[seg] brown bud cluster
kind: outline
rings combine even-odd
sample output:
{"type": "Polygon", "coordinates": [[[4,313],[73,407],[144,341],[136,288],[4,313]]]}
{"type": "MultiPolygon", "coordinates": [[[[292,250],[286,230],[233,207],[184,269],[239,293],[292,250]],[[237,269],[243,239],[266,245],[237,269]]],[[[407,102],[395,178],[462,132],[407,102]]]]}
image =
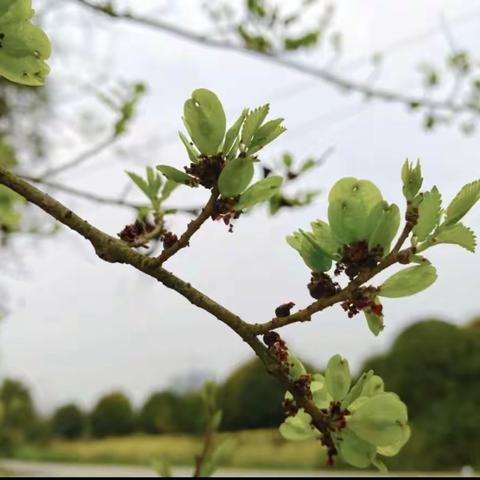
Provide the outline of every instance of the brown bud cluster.
{"type": "Polygon", "coordinates": [[[267,345],[269,350],[275,357],[279,362],[285,365],[288,360],[288,349],[285,342],[281,338],[279,334],[273,331],[271,331],[264,334],[263,339],[264,343],[267,345]]]}
{"type": "Polygon", "coordinates": [[[322,433],[321,441],[322,445],[326,447],[327,451],[328,465],[334,465],[334,458],[338,453],[333,440],[332,434],[346,427],[346,416],[351,414],[347,409],[342,409],[340,401],[332,401],[327,409],[322,409],[321,411],[328,419],[328,426],[326,431],[322,433]]]}
{"type": "Polygon", "coordinates": [[[146,234],[151,232],[155,227],[151,223],[147,222],[143,222],[137,219],[133,224],[125,226],[123,229],[118,235],[120,239],[130,244],[136,243],[146,234]]]}
{"type": "Polygon", "coordinates": [[[286,317],[290,315],[290,311],[295,305],[295,303],[291,302],[287,303],[286,303],[279,306],[275,309],[275,313],[276,317],[286,317]]]}
{"type": "Polygon", "coordinates": [[[178,240],[178,239],[177,235],[173,233],[168,231],[163,231],[161,237],[164,249],[167,249],[173,246],[178,240]]]}
{"type": "Polygon", "coordinates": [[[325,273],[312,272],[310,283],[307,286],[311,296],[316,299],[328,298],[333,296],[340,291],[340,287],[338,283],[333,281],[329,275],[325,273]]]}
{"type": "Polygon", "coordinates": [[[293,386],[297,394],[303,397],[312,400],[312,395],[311,388],[312,376],[309,374],[304,374],[300,378],[293,382],[293,386]]]}
{"type": "Polygon", "coordinates": [[[368,287],[361,287],[353,291],[351,297],[340,305],[348,313],[348,317],[351,318],[362,310],[369,308],[375,315],[382,315],[382,305],[377,304],[374,302],[378,289],[369,285],[368,287]]]}
{"type": "Polygon", "coordinates": [[[344,271],[351,281],[360,273],[363,271],[375,268],[383,257],[383,248],[380,246],[375,247],[369,251],[368,244],[366,241],[362,241],[349,245],[345,245],[342,252],[342,259],[336,264],[335,275],[339,275],[344,271]]]}
{"type": "Polygon", "coordinates": [[[214,220],[222,220],[229,228],[229,232],[233,232],[233,226],[232,221],[240,217],[241,211],[233,210],[236,204],[238,199],[236,198],[224,198],[222,197],[216,200],[214,212],[210,217],[214,220]]]}
{"type": "Polygon", "coordinates": [[[201,156],[198,163],[192,163],[187,167],[184,168],[186,173],[196,178],[200,184],[206,188],[210,189],[217,185],[218,179],[225,163],[225,158],[221,155],[214,155],[210,156],[201,156]]]}

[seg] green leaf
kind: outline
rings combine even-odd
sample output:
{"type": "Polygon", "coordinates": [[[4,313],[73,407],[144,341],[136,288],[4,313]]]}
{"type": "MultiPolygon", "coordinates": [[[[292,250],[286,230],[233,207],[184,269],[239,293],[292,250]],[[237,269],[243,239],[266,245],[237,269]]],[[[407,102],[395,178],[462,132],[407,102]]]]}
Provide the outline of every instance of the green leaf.
{"type": "Polygon", "coordinates": [[[242,132],[241,137],[241,142],[247,147],[249,147],[255,134],[260,127],[263,122],[268,114],[270,105],[266,104],[251,111],[246,118],[243,124],[242,132]]]}
{"type": "Polygon", "coordinates": [[[163,188],[162,191],[160,198],[160,203],[162,203],[170,197],[170,196],[173,192],[180,184],[172,180],[168,179],[163,188]]]}
{"type": "Polygon", "coordinates": [[[291,416],[286,419],[279,428],[280,433],[285,439],[295,441],[311,439],[320,437],[320,432],[311,425],[311,416],[302,409],[300,409],[295,416],[291,416]]]}
{"type": "Polygon", "coordinates": [[[190,161],[194,163],[198,163],[198,159],[199,153],[196,149],[188,140],[182,132],[179,132],[179,136],[187,151],[190,161]]]}
{"type": "Polygon", "coordinates": [[[360,396],[363,397],[371,397],[380,393],[384,393],[384,384],[383,380],[380,376],[371,374],[364,382],[360,396]]]}
{"type": "Polygon", "coordinates": [[[333,399],[333,400],[342,401],[347,394],[350,388],[351,382],[351,378],[348,361],[340,356],[338,353],[329,360],[325,373],[325,381],[328,390],[333,399]]]}
{"type": "Polygon", "coordinates": [[[472,230],[467,227],[461,223],[456,224],[452,225],[445,228],[441,228],[438,234],[434,237],[433,242],[436,244],[442,243],[445,244],[455,244],[460,246],[466,249],[471,252],[475,252],[476,244],[476,239],[475,235],[472,230]]]}
{"type": "Polygon", "coordinates": [[[266,201],[278,192],[283,181],[283,178],[279,176],[271,176],[257,182],[248,188],[245,192],[241,194],[239,201],[236,207],[236,210],[242,210],[253,206],[258,203],[266,201]]]}
{"type": "Polygon", "coordinates": [[[254,170],[253,159],[249,157],[245,158],[235,158],[227,162],[219,177],[218,184],[220,193],[225,197],[235,197],[241,194],[249,185],[254,175],[254,170]]]}
{"type": "Polygon", "coordinates": [[[380,287],[379,296],[395,298],[413,295],[424,290],[434,283],[437,278],[436,269],[431,265],[419,265],[406,268],[388,278],[380,287]]]}
{"type": "Polygon", "coordinates": [[[40,86],[44,84],[45,79],[49,72],[49,67],[45,62],[51,54],[51,47],[49,39],[42,29],[30,22],[34,15],[34,11],[31,6],[31,0],[2,0],[0,7],[0,75],[13,82],[30,86],[40,86]]]}
{"type": "Polygon", "coordinates": [[[380,208],[378,208],[378,204],[371,212],[368,221],[369,225],[374,221],[374,226],[368,234],[369,240],[368,246],[370,250],[378,246],[382,247],[385,255],[389,252],[391,243],[397,234],[400,223],[400,212],[398,206],[394,204],[388,205],[388,202],[380,202],[380,208]],[[376,221],[372,220],[372,215],[375,215],[376,221]]]}
{"type": "Polygon", "coordinates": [[[402,447],[406,444],[409,439],[411,435],[411,431],[410,426],[406,425],[402,432],[402,438],[396,442],[390,445],[377,448],[377,452],[381,455],[390,457],[398,454],[402,447]]]}
{"type": "Polygon", "coordinates": [[[365,384],[373,375],[373,370],[369,370],[368,372],[364,372],[359,378],[347,395],[343,400],[342,403],[346,408],[359,397],[362,393],[365,384]]]}
{"type": "Polygon", "coordinates": [[[282,162],[287,169],[289,169],[293,164],[293,157],[291,153],[287,152],[285,152],[282,156],[282,162]]]}
{"type": "Polygon", "coordinates": [[[401,176],[403,184],[403,193],[406,199],[410,201],[416,196],[422,185],[423,181],[420,162],[418,160],[414,168],[413,164],[406,160],[402,167],[401,176]]]}
{"type": "Polygon", "coordinates": [[[334,185],[329,194],[329,199],[328,216],[330,227],[335,237],[341,242],[345,244],[349,244],[367,239],[368,219],[370,213],[377,204],[382,201],[382,196],[380,191],[372,182],[365,180],[361,180],[351,177],[347,177],[340,180],[334,185]]]}
{"type": "Polygon", "coordinates": [[[267,122],[258,129],[254,135],[250,145],[247,152],[249,154],[255,153],[265,146],[272,142],[274,140],[280,135],[287,130],[281,124],[284,119],[280,118],[267,122]]]}
{"type": "Polygon", "coordinates": [[[353,431],[359,438],[364,440],[369,443],[378,447],[388,446],[400,441],[404,438],[408,420],[407,409],[404,403],[395,394],[389,393],[382,393],[369,398],[347,418],[347,427],[353,431]]]}
{"type": "Polygon", "coordinates": [[[237,120],[227,132],[225,137],[225,141],[223,147],[223,154],[229,154],[235,144],[240,132],[240,130],[246,117],[248,113],[248,109],[244,109],[237,120]]]}
{"type": "Polygon", "coordinates": [[[201,153],[205,155],[212,155],[216,154],[225,136],[226,124],[226,119],[222,104],[216,95],[212,92],[206,89],[197,89],[192,94],[190,99],[185,102],[184,107],[184,120],[188,128],[189,133],[194,143],[201,153]]]}
{"type": "Polygon", "coordinates": [[[299,252],[306,265],[314,272],[323,272],[327,271],[331,268],[332,262],[330,258],[327,255],[315,241],[312,236],[312,234],[308,234],[302,231],[299,231],[287,237],[287,241],[290,246],[299,252]]]}
{"type": "Polygon", "coordinates": [[[441,197],[440,193],[436,187],[433,187],[431,191],[423,194],[423,198],[418,208],[419,217],[417,223],[413,229],[413,233],[420,242],[426,239],[426,238],[438,224],[440,220],[441,208],[441,197]]]}
{"type": "Polygon", "coordinates": [[[140,176],[132,172],[127,171],[126,173],[130,178],[145,195],[149,198],[151,198],[151,195],[150,188],[147,182],[140,176]]]}
{"type": "Polygon", "coordinates": [[[338,447],[339,452],[344,461],[357,468],[367,468],[371,463],[376,454],[376,447],[366,441],[359,438],[353,431],[348,428],[345,428],[340,432],[338,440],[335,442],[338,447]]]}
{"type": "Polygon", "coordinates": [[[448,207],[447,206],[445,224],[450,225],[459,221],[475,204],[480,198],[480,179],[479,179],[464,186],[452,201],[448,207]]]}
{"type": "Polygon", "coordinates": [[[156,168],[169,180],[171,180],[177,183],[184,184],[190,186],[195,186],[195,180],[184,172],[181,171],[173,167],[166,165],[158,165],[156,168]]]}
{"type": "MultiPolygon", "coordinates": [[[[363,310],[367,321],[368,326],[371,332],[376,336],[378,336],[380,332],[384,330],[384,319],[383,315],[377,315],[369,308],[363,310]]],[[[374,303],[379,303],[378,301],[374,303]]]]}
{"type": "Polygon", "coordinates": [[[316,243],[334,260],[339,260],[341,257],[340,250],[341,252],[341,245],[335,238],[332,234],[331,230],[328,224],[320,220],[317,220],[313,222],[312,221],[311,225],[313,233],[313,237],[316,243]]]}
{"type": "Polygon", "coordinates": [[[286,363],[288,367],[288,376],[291,381],[298,380],[302,376],[306,374],[307,372],[303,364],[294,354],[289,351],[286,363]]]}

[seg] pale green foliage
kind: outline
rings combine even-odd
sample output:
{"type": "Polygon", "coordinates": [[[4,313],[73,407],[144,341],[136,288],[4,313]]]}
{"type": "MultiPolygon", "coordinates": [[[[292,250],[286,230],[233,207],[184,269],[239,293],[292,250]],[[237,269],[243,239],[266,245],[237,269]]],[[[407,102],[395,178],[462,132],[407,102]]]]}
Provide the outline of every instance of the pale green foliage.
{"type": "Polygon", "coordinates": [[[398,231],[400,223],[400,211],[397,205],[393,204],[390,205],[386,202],[379,202],[372,210],[368,219],[367,220],[368,224],[367,228],[368,246],[370,250],[378,246],[382,247],[384,252],[388,252],[390,250],[390,246],[398,231]]]}
{"type": "Polygon", "coordinates": [[[184,119],[185,125],[194,143],[201,153],[205,155],[212,155],[216,154],[224,138],[226,127],[226,119],[222,104],[216,95],[212,92],[206,89],[197,89],[192,94],[191,98],[186,101],[184,107],[184,119]]]}
{"type": "Polygon", "coordinates": [[[304,232],[301,230],[287,237],[288,244],[293,248],[298,251],[307,266],[314,272],[323,272],[329,270],[332,264],[332,260],[325,252],[315,240],[312,234],[304,232]]]}
{"type": "Polygon", "coordinates": [[[393,275],[384,282],[380,287],[379,296],[395,298],[413,295],[424,290],[434,283],[437,278],[436,268],[431,265],[425,264],[406,268],[393,275]]]}
{"type": "Polygon", "coordinates": [[[446,210],[446,215],[445,224],[450,225],[456,223],[463,218],[464,215],[474,206],[476,202],[480,200],[480,180],[477,180],[464,186],[448,206],[446,210]]]}
{"type": "MultiPolygon", "coordinates": [[[[364,314],[366,318],[368,327],[372,333],[376,336],[378,336],[380,332],[384,329],[384,319],[383,315],[378,315],[373,312],[370,307],[363,310],[364,314]]],[[[375,300],[375,304],[379,305],[380,303],[377,297],[375,300]]]]}
{"type": "Polygon", "coordinates": [[[253,158],[249,157],[245,158],[239,157],[227,162],[219,178],[218,183],[219,190],[222,195],[226,197],[235,197],[243,193],[250,183],[254,175],[253,158]]]}
{"type": "Polygon", "coordinates": [[[352,177],[347,177],[338,181],[332,188],[329,194],[329,202],[328,215],[330,227],[335,237],[344,244],[349,244],[367,239],[367,225],[369,214],[377,204],[383,200],[380,190],[371,182],[367,180],[358,180],[352,177]]]}
{"type": "Polygon", "coordinates": [[[30,22],[34,15],[30,0],[3,0],[0,4],[0,75],[13,82],[30,86],[40,86],[44,84],[45,79],[49,72],[49,67],[45,62],[51,54],[51,47],[49,39],[43,30],[30,22]]]}
{"type": "Polygon", "coordinates": [[[471,229],[460,223],[458,223],[440,229],[438,233],[434,238],[435,243],[454,244],[458,245],[472,252],[475,252],[476,242],[476,238],[474,234],[471,229]]]}
{"type": "Polygon", "coordinates": [[[420,163],[418,160],[414,167],[407,159],[402,167],[401,176],[403,184],[403,193],[406,199],[410,201],[416,196],[420,189],[422,185],[423,181],[420,163]]]}
{"type": "Polygon", "coordinates": [[[249,208],[258,203],[263,202],[268,200],[277,193],[281,186],[283,181],[283,178],[279,176],[271,176],[257,182],[249,187],[246,191],[242,193],[236,207],[237,210],[249,208]]]}
{"type": "MultiPolygon", "coordinates": [[[[382,470],[386,469],[378,456],[395,456],[409,439],[410,432],[406,405],[395,394],[384,391],[383,381],[371,371],[362,374],[356,383],[352,386],[347,361],[336,354],[328,363],[325,378],[315,373],[311,385],[312,399],[318,409],[328,409],[332,401],[341,399],[342,408],[347,409],[345,426],[333,427],[332,437],[339,454],[345,462],[358,468],[366,468],[373,465],[382,470]]],[[[321,438],[322,434],[312,426],[312,417],[300,408],[295,415],[288,417],[280,427],[280,434],[290,440],[305,440],[311,438],[321,438]]],[[[293,401],[292,394],[286,393],[286,399],[293,401]]]]}
{"type": "Polygon", "coordinates": [[[351,382],[351,377],[348,362],[338,354],[329,360],[325,374],[325,380],[328,391],[334,400],[340,401],[344,399],[350,388],[351,382]]]}
{"type": "Polygon", "coordinates": [[[264,121],[267,116],[269,112],[269,106],[270,105],[266,104],[251,111],[247,116],[244,122],[241,135],[241,141],[244,146],[248,148],[252,142],[254,136],[264,121]]]}
{"type": "Polygon", "coordinates": [[[426,238],[438,224],[440,220],[441,210],[441,197],[440,193],[436,187],[433,187],[431,191],[424,193],[420,204],[418,208],[418,213],[419,215],[417,223],[413,229],[413,233],[417,238],[418,241],[424,241],[426,238]]]}
{"type": "Polygon", "coordinates": [[[195,186],[195,182],[194,179],[185,173],[173,167],[166,165],[158,165],[156,168],[168,179],[177,183],[184,184],[190,186],[195,186]]]}

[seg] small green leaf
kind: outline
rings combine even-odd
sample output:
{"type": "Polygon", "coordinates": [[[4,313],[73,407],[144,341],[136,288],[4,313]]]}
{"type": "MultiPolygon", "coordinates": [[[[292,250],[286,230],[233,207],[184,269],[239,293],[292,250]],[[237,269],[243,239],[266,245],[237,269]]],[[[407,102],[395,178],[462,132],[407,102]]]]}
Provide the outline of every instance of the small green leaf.
{"type": "Polygon", "coordinates": [[[382,202],[381,201],[379,211],[377,211],[378,206],[373,208],[369,216],[368,223],[372,223],[371,215],[375,215],[376,219],[375,225],[368,234],[369,240],[368,246],[370,250],[378,246],[382,247],[385,255],[389,252],[391,243],[397,234],[400,223],[400,212],[398,206],[394,204],[388,205],[388,202],[382,202]]]}
{"type": "Polygon", "coordinates": [[[329,360],[325,373],[325,380],[327,388],[333,400],[342,401],[349,391],[351,383],[351,379],[348,361],[340,356],[338,353],[329,360]]]}
{"type": "Polygon", "coordinates": [[[480,179],[479,179],[464,186],[452,201],[448,207],[447,206],[445,224],[450,225],[459,221],[475,204],[480,198],[480,179]]]}
{"type": "Polygon", "coordinates": [[[419,265],[406,268],[395,274],[386,280],[380,287],[379,296],[395,298],[413,295],[424,290],[434,283],[437,278],[436,269],[431,265],[419,265]]]}
{"type": "Polygon", "coordinates": [[[151,198],[151,195],[150,188],[147,182],[140,176],[132,172],[127,171],[126,173],[130,178],[137,186],[147,197],[147,198],[151,198]]]}
{"type": "Polygon", "coordinates": [[[13,82],[30,86],[40,86],[44,84],[45,79],[49,72],[49,67],[45,62],[51,54],[51,47],[49,39],[42,29],[30,22],[34,15],[34,11],[31,6],[31,0],[2,0],[0,7],[0,75],[13,82]]]}
{"type": "Polygon", "coordinates": [[[342,402],[345,407],[347,407],[353,402],[361,395],[365,384],[373,375],[373,370],[369,370],[368,372],[364,372],[359,378],[342,402]]]}
{"type": "Polygon", "coordinates": [[[353,431],[358,437],[373,445],[380,447],[392,445],[400,441],[404,438],[408,420],[407,409],[404,403],[399,399],[397,395],[390,393],[382,393],[369,398],[347,418],[347,427],[353,431]]]}
{"type": "Polygon", "coordinates": [[[162,203],[170,197],[170,196],[173,192],[180,184],[172,180],[168,179],[165,184],[162,190],[162,192],[160,198],[160,203],[162,203]]]}
{"type": "Polygon", "coordinates": [[[267,122],[258,129],[254,135],[250,145],[247,152],[249,154],[255,153],[265,146],[272,142],[274,140],[280,135],[287,130],[280,124],[285,120],[281,118],[267,122]]]}
{"type": "Polygon", "coordinates": [[[472,230],[467,227],[461,223],[457,223],[452,225],[445,228],[441,228],[438,234],[433,238],[434,244],[455,244],[460,246],[466,249],[471,252],[475,252],[476,244],[476,239],[475,235],[472,230]]]}
{"type": "Polygon", "coordinates": [[[171,468],[170,463],[163,459],[161,459],[153,462],[152,467],[159,476],[165,478],[171,478],[172,476],[171,468]]]}
{"type": "MultiPolygon", "coordinates": [[[[383,315],[377,315],[369,308],[363,310],[367,321],[368,326],[371,332],[376,336],[378,336],[380,332],[384,330],[384,319],[383,315]]],[[[378,299],[375,303],[379,304],[378,299]]]]}
{"type": "Polygon", "coordinates": [[[328,224],[320,220],[315,220],[317,221],[311,223],[313,233],[313,237],[316,243],[334,260],[339,260],[341,257],[340,250],[341,252],[341,245],[335,238],[332,234],[331,230],[328,224]]]}
{"type": "Polygon", "coordinates": [[[426,238],[438,224],[440,220],[441,208],[441,197],[440,193],[436,187],[433,187],[431,191],[423,194],[422,200],[418,208],[418,213],[419,215],[417,223],[413,229],[413,233],[417,238],[419,242],[425,240],[426,238]]]}
{"type": "Polygon", "coordinates": [[[402,167],[401,176],[403,184],[403,193],[406,199],[410,201],[416,196],[420,189],[422,185],[423,181],[420,162],[418,160],[414,168],[413,164],[406,160],[402,167]]]}
{"type": "Polygon", "coordinates": [[[171,180],[177,183],[184,184],[190,186],[195,186],[195,180],[184,172],[181,171],[173,167],[166,165],[158,165],[156,168],[169,180],[171,180]]]}
{"type": "Polygon", "coordinates": [[[246,157],[248,158],[235,158],[227,162],[219,177],[218,184],[220,193],[225,197],[235,197],[243,193],[252,180],[254,173],[253,158],[246,157]]]}
{"type": "Polygon", "coordinates": [[[279,189],[283,181],[283,178],[279,176],[271,176],[257,182],[248,188],[245,192],[241,194],[239,201],[236,207],[236,210],[242,210],[253,206],[258,203],[263,202],[268,200],[279,191],[279,189]]]}
{"type": "Polygon", "coordinates": [[[240,130],[246,117],[248,113],[248,109],[244,109],[237,120],[227,132],[225,137],[225,141],[223,147],[223,152],[225,155],[229,154],[235,144],[240,132],[240,130]]]}
{"type": "Polygon", "coordinates": [[[286,419],[279,428],[280,434],[286,439],[295,441],[311,439],[320,437],[320,432],[311,425],[311,416],[302,409],[300,409],[295,416],[291,416],[286,419]]]}
{"type": "Polygon", "coordinates": [[[299,252],[306,265],[314,272],[323,272],[328,271],[331,267],[332,261],[329,257],[314,240],[312,235],[304,232],[300,230],[300,231],[293,234],[287,237],[287,241],[290,246],[299,252]]]}
{"type": "Polygon", "coordinates": [[[397,455],[402,448],[408,441],[411,435],[411,431],[410,426],[406,425],[402,432],[402,438],[396,442],[390,445],[377,448],[377,452],[381,455],[391,457],[397,455]]]}
{"type": "Polygon", "coordinates": [[[255,134],[262,124],[268,114],[270,105],[266,104],[251,111],[246,118],[243,124],[242,132],[241,137],[241,142],[247,147],[249,147],[255,134]]]}
{"type": "Polygon", "coordinates": [[[362,390],[360,396],[363,397],[371,397],[379,394],[384,392],[384,384],[383,379],[379,376],[373,374],[366,379],[363,385],[362,390]]]}
{"type": "Polygon", "coordinates": [[[288,376],[291,381],[298,380],[302,376],[306,374],[307,372],[303,364],[294,354],[289,351],[287,361],[286,363],[288,367],[288,376]]]}
{"type": "Polygon", "coordinates": [[[179,132],[179,136],[187,151],[190,161],[194,163],[198,163],[198,159],[199,153],[196,149],[188,140],[182,132],[179,132]]]}
{"type": "Polygon", "coordinates": [[[357,468],[367,468],[371,463],[376,454],[376,447],[366,441],[359,438],[353,431],[348,428],[344,428],[340,433],[336,444],[338,447],[341,457],[349,464],[357,468]]]}
{"type": "Polygon", "coordinates": [[[226,124],[226,119],[222,104],[216,95],[212,92],[206,89],[197,89],[192,94],[191,98],[185,102],[184,109],[184,119],[185,123],[188,127],[188,131],[194,143],[201,153],[205,155],[212,155],[216,154],[225,136],[226,124]]]}
{"type": "Polygon", "coordinates": [[[330,191],[329,196],[328,218],[331,230],[337,240],[345,244],[349,244],[367,239],[368,227],[368,218],[370,213],[376,205],[383,200],[381,193],[377,187],[371,182],[367,180],[361,180],[351,177],[345,177],[337,182],[330,191]]]}

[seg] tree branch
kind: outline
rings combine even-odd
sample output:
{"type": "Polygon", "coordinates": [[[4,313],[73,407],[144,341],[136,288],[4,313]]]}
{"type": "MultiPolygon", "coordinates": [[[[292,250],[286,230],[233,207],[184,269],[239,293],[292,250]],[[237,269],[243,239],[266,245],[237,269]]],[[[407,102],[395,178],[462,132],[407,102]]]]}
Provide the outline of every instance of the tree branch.
{"type": "Polygon", "coordinates": [[[197,218],[196,218],[189,223],[186,230],[176,242],[170,247],[164,250],[157,258],[158,265],[162,265],[167,260],[181,249],[187,247],[191,238],[199,229],[204,222],[214,213],[216,201],[219,195],[218,189],[214,188],[208,201],[204,208],[201,211],[197,218]]]}
{"type": "Polygon", "coordinates": [[[101,13],[117,20],[121,20],[155,29],[185,40],[213,48],[225,50],[249,55],[269,62],[313,77],[339,88],[356,92],[368,98],[373,98],[388,102],[404,104],[408,106],[416,105],[430,111],[445,111],[458,114],[467,112],[480,114],[478,107],[469,103],[459,103],[449,98],[443,100],[427,99],[422,96],[410,95],[379,87],[373,87],[366,83],[353,81],[339,74],[326,69],[307,65],[270,53],[261,52],[251,49],[223,40],[218,40],[160,20],[134,15],[130,13],[121,13],[114,11],[108,11],[103,7],[87,0],[72,0],[96,12],[101,13]]]}
{"type": "Polygon", "coordinates": [[[299,394],[289,380],[283,367],[253,333],[252,326],[244,321],[238,316],[172,273],[159,266],[157,259],[140,254],[125,243],[101,231],[84,220],[58,201],[4,168],[0,166],[0,183],[16,192],[30,202],[36,205],[61,223],[78,233],[92,244],[98,256],[106,262],[128,264],[161,282],[166,287],[176,291],[194,305],[211,314],[238,334],[252,349],[262,361],[269,372],[277,377],[292,394],[300,407],[310,414],[313,422],[320,430],[325,428],[323,421],[324,415],[314,404],[311,400],[299,394]]]}

